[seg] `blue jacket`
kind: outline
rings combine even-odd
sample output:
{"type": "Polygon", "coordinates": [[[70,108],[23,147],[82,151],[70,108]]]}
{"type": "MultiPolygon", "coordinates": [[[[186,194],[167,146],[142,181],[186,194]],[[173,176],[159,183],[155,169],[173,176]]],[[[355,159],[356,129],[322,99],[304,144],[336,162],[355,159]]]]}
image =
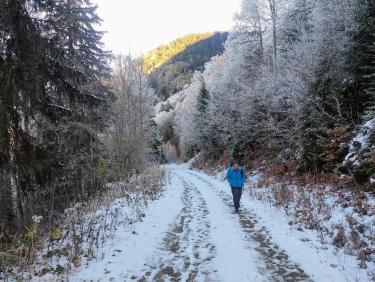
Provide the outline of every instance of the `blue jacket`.
{"type": "Polygon", "coordinates": [[[239,188],[243,188],[244,184],[245,184],[246,178],[245,171],[242,169],[234,170],[231,166],[229,169],[228,167],[226,178],[228,181],[231,187],[239,188]]]}

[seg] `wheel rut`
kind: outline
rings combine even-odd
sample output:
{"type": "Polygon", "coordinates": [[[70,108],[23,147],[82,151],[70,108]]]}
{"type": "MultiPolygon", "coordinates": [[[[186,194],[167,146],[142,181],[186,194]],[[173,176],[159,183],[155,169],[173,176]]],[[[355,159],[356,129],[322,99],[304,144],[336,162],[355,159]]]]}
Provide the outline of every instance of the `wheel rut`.
{"type": "MultiPolygon", "coordinates": [[[[279,246],[273,242],[268,230],[265,227],[258,224],[257,216],[249,210],[241,208],[240,212],[238,215],[240,224],[245,234],[245,239],[249,241],[253,242],[257,245],[255,249],[259,255],[260,260],[263,262],[259,268],[259,272],[269,279],[269,281],[312,281],[310,278],[299,265],[291,261],[287,253],[279,246]]],[[[197,178],[211,188],[223,201],[229,208],[233,209],[233,203],[231,197],[223,191],[217,191],[214,187],[214,185],[207,180],[192,172],[188,172],[194,177],[197,178]]]]}
{"type": "Polygon", "coordinates": [[[206,203],[197,187],[185,181],[183,178],[179,177],[183,183],[184,189],[182,197],[183,207],[177,218],[175,223],[169,229],[164,238],[158,254],[158,258],[153,258],[150,262],[146,263],[143,271],[140,275],[129,277],[137,281],[217,281],[215,274],[217,272],[210,264],[211,260],[215,257],[215,247],[210,241],[210,223],[208,219],[209,212],[206,203]]]}

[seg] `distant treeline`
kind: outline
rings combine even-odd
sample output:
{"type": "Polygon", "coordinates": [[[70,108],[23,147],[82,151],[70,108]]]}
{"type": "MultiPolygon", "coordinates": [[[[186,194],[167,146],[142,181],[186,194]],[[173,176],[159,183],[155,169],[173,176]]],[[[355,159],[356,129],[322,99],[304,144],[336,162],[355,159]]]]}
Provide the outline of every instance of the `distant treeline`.
{"type": "MultiPolygon", "coordinates": [[[[215,33],[207,33],[187,36],[177,40],[168,45],[160,47],[146,56],[144,58],[146,66],[149,58],[154,58],[157,62],[161,61],[161,64],[155,64],[156,67],[151,69],[149,76],[150,82],[155,91],[157,96],[164,100],[175,93],[183,89],[184,86],[190,83],[194,72],[197,71],[202,71],[205,63],[209,61],[212,57],[222,53],[224,50],[224,44],[229,34],[224,32],[222,33],[219,32],[215,33]],[[176,46],[179,48],[172,48],[176,46]],[[181,52],[174,52],[178,50],[181,52]]],[[[149,71],[147,67],[145,71],[149,71]]]]}

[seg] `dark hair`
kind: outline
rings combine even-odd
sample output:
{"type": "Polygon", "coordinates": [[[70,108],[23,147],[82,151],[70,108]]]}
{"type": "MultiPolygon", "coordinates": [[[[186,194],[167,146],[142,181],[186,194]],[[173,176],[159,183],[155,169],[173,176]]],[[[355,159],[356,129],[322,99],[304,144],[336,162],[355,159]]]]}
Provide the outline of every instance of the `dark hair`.
{"type": "Polygon", "coordinates": [[[238,160],[233,160],[232,162],[232,166],[235,164],[241,165],[240,164],[238,160]]]}

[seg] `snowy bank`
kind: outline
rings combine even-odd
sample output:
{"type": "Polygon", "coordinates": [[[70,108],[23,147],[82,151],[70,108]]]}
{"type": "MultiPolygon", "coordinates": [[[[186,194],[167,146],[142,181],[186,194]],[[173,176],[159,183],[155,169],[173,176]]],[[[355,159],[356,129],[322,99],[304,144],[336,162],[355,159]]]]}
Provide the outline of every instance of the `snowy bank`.
{"type": "MultiPolygon", "coordinates": [[[[336,190],[329,187],[301,187],[269,181],[264,186],[263,175],[258,172],[252,172],[242,200],[242,209],[247,210],[256,215],[258,229],[264,228],[268,230],[273,241],[284,249],[293,261],[298,262],[314,281],[372,281],[375,277],[375,219],[375,198],[367,193],[356,193],[343,190],[336,190]]],[[[201,177],[211,181],[216,188],[230,196],[230,189],[224,180],[225,172],[223,171],[213,176],[209,176],[199,171],[194,171],[201,177]]]]}
{"type": "Polygon", "coordinates": [[[34,231],[33,245],[29,247],[30,253],[28,257],[20,257],[19,262],[5,273],[5,281],[25,280],[30,281],[53,281],[67,278],[69,273],[77,271],[84,265],[88,265],[96,261],[100,261],[108,255],[108,251],[113,241],[126,238],[119,236],[126,232],[127,236],[133,232],[135,224],[143,220],[151,202],[160,198],[163,194],[168,177],[163,170],[156,167],[149,167],[139,175],[135,175],[126,181],[107,184],[102,194],[97,197],[93,197],[89,202],[79,203],[65,210],[64,214],[57,216],[50,234],[44,232],[49,229],[36,224],[32,227],[34,231]]]}

